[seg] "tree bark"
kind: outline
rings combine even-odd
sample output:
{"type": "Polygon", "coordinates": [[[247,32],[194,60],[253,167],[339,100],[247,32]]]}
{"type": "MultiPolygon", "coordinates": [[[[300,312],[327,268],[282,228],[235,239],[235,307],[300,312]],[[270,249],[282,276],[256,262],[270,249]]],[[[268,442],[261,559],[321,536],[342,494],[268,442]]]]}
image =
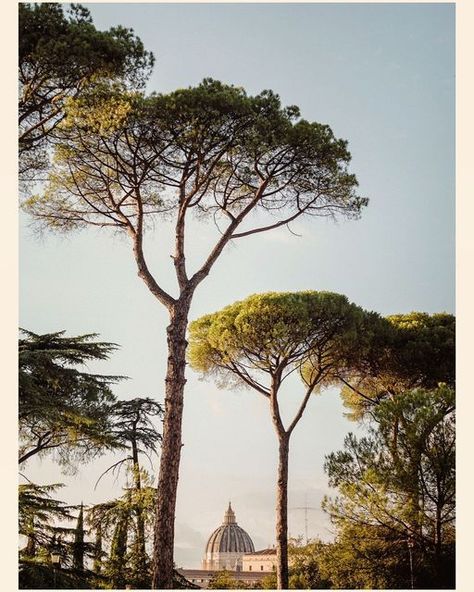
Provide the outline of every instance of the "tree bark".
{"type": "Polygon", "coordinates": [[[278,482],[277,480],[276,529],[277,557],[277,589],[288,589],[289,584],[288,563],[288,470],[289,448],[289,434],[285,433],[278,433],[279,443],[278,482]]]}
{"type": "Polygon", "coordinates": [[[167,329],[168,357],[167,370],[165,384],[165,409],[159,477],[158,481],[154,539],[153,573],[152,584],[152,589],[173,589],[173,574],[174,526],[177,488],[179,475],[179,467],[182,443],[181,439],[184,387],[186,382],[185,375],[187,341],[186,334],[191,297],[179,300],[170,309],[170,323],[167,329]]]}
{"type": "Polygon", "coordinates": [[[440,587],[445,587],[443,584],[443,580],[446,579],[445,568],[443,564],[442,549],[442,539],[441,510],[437,504],[436,511],[435,536],[435,554],[434,569],[436,581],[440,587]]]}

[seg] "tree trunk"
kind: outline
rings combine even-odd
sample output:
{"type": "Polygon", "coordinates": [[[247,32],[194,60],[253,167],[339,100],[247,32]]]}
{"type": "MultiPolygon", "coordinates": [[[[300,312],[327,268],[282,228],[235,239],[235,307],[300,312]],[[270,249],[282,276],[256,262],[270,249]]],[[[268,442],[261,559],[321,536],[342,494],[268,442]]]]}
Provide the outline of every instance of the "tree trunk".
{"type": "Polygon", "coordinates": [[[288,470],[289,448],[289,434],[283,433],[279,433],[279,457],[278,470],[277,493],[276,516],[277,516],[276,527],[277,559],[277,589],[288,589],[289,582],[288,567],[288,470]]]}
{"type": "Polygon", "coordinates": [[[435,554],[437,562],[440,560],[442,552],[442,508],[437,504],[436,511],[436,521],[435,544],[435,554]]]}
{"type": "Polygon", "coordinates": [[[174,528],[176,499],[181,449],[181,433],[185,379],[186,353],[187,342],[186,335],[190,302],[190,297],[186,300],[180,299],[170,309],[170,323],[167,329],[168,359],[165,386],[165,409],[160,467],[158,483],[154,535],[153,568],[152,589],[173,589],[173,570],[174,528]]]}
{"type": "Polygon", "coordinates": [[[438,502],[436,505],[435,532],[435,570],[436,580],[440,586],[445,576],[445,569],[443,564],[442,549],[442,505],[438,502]]]}

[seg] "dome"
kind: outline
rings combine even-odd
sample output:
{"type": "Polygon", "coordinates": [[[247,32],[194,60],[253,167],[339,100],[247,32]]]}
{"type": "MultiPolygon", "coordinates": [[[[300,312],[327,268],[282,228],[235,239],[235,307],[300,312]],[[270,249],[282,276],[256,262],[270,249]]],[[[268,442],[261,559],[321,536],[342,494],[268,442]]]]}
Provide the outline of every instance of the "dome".
{"type": "Polygon", "coordinates": [[[206,546],[206,553],[239,553],[254,552],[254,545],[249,535],[237,524],[234,513],[229,502],[229,506],[225,514],[223,524],[216,529],[211,535],[206,546]]]}
{"type": "Polygon", "coordinates": [[[254,545],[248,533],[238,525],[235,518],[235,514],[229,501],[229,506],[225,514],[223,524],[216,529],[210,536],[207,543],[205,552],[206,558],[202,565],[206,565],[205,569],[224,569],[228,568],[235,569],[240,567],[242,555],[248,553],[255,551],[254,545]]]}

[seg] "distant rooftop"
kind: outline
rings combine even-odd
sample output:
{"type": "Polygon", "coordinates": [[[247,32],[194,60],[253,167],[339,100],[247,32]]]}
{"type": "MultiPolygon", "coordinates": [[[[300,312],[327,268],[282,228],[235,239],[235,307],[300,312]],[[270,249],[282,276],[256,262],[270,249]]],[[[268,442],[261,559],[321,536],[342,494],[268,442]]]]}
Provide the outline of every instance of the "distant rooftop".
{"type": "Polygon", "coordinates": [[[262,550],[246,553],[245,552],[245,556],[254,555],[275,555],[276,553],[276,549],[274,548],[268,548],[262,550]]]}

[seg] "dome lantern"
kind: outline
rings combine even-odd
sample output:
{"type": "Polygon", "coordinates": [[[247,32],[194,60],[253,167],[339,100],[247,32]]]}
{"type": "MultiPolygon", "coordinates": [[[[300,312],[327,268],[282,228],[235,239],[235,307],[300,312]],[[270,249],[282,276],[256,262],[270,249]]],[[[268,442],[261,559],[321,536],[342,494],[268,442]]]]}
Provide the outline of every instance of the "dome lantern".
{"type": "Polygon", "coordinates": [[[236,524],[235,514],[232,509],[230,500],[229,505],[227,510],[225,513],[224,520],[223,524],[236,524]]]}

